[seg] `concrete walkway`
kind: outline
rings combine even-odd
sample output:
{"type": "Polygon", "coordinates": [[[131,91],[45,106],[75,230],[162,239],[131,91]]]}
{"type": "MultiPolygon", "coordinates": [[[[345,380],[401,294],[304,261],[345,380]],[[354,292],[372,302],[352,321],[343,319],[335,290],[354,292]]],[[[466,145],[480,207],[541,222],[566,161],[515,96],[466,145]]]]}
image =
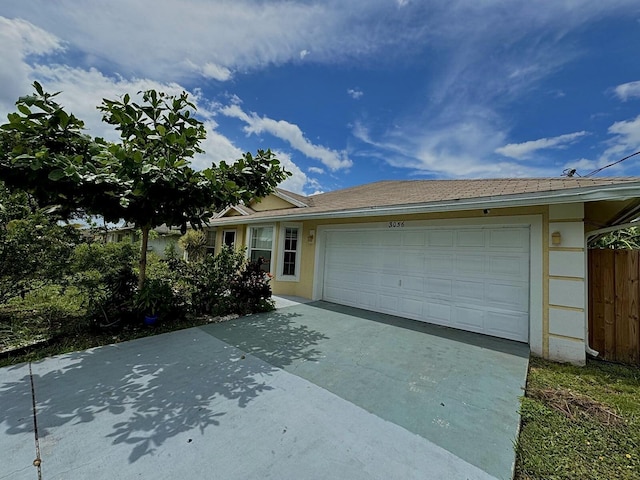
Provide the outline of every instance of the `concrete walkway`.
{"type": "Polygon", "coordinates": [[[278,311],[56,357],[39,362],[0,369],[0,479],[64,479],[196,478],[351,479],[510,479],[514,456],[513,445],[519,420],[517,411],[525,380],[528,350],[523,345],[318,302],[303,305],[289,299],[293,304],[278,311]],[[39,468],[31,465],[37,456],[42,460],[39,468]],[[34,428],[34,402],[37,433],[34,428]]]}

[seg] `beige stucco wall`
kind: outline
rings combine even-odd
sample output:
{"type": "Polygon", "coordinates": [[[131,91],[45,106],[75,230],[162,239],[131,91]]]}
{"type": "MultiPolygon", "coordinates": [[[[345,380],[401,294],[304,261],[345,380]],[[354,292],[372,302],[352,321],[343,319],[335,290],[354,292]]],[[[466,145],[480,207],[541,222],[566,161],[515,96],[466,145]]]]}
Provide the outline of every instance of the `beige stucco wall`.
{"type": "Polygon", "coordinates": [[[553,205],[549,206],[548,265],[548,336],[545,348],[545,356],[551,359],[579,364],[584,364],[586,358],[585,349],[586,315],[586,273],[584,223],[584,205],[580,203],[561,205],[553,205]],[[553,232],[560,233],[560,244],[553,245],[553,232]]]}
{"type": "Polygon", "coordinates": [[[259,201],[254,201],[249,205],[253,210],[258,211],[277,210],[282,209],[295,208],[292,204],[274,195],[270,195],[259,201]]]}
{"type": "MultiPolygon", "coordinates": [[[[492,209],[487,215],[481,209],[427,214],[336,219],[327,219],[299,222],[302,226],[299,281],[279,281],[277,271],[281,222],[266,222],[262,224],[274,226],[275,245],[272,262],[272,273],[276,274],[271,284],[275,295],[293,295],[311,299],[314,295],[314,279],[319,230],[333,226],[352,224],[367,224],[402,220],[406,221],[459,220],[466,222],[490,218],[536,216],[541,219],[541,249],[537,259],[532,257],[532,263],[537,262],[535,267],[540,270],[541,286],[536,287],[539,291],[531,301],[537,304],[531,308],[540,312],[536,321],[542,325],[533,325],[530,341],[532,352],[547,358],[581,364],[585,362],[585,349],[584,344],[586,319],[584,225],[584,204],[508,208],[502,209],[492,209]],[[560,245],[552,245],[552,232],[560,232],[562,239],[560,245]],[[312,230],[315,237],[310,242],[309,235],[312,230]]],[[[217,227],[220,236],[222,229],[237,228],[237,245],[245,245],[247,225],[226,225],[217,227]]]]}

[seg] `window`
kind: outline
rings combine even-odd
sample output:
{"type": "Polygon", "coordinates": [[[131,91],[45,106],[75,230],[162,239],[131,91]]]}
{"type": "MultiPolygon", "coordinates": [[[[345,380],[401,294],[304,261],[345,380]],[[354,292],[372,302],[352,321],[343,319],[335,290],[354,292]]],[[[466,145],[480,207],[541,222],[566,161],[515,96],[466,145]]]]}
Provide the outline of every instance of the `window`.
{"type": "Polygon", "coordinates": [[[235,247],[236,231],[234,230],[226,230],[224,231],[223,232],[223,244],[225,247],[229,247],[233,249],[235,247]]]}
{"type": "Polygon", "coordinates": [[[216,233],[217,233],[215,229],[208,229],[210,230],[206,230],[206,234],[207,244],[206,242],[207,255],[215,255],[215,247],[216,233]]]}
{"type": "Polygon", "coordinates": [[[248,253],[250,262],[260,262],[261,268],[266,272],[270,272],[270,268],[272,256],[273,238],[273,226],[267,226],[265,227],[250,227],[250,234],[249,251],[248,253]]]}
{"type": "Polygon", "coordinates": [[[299,281],[300,248],[301,244],[302,227],[298,224],[283,224],[280,230],[280,241],[279,245],[280,251],[278,265],[278,279],[285,281],[299,281]]]}

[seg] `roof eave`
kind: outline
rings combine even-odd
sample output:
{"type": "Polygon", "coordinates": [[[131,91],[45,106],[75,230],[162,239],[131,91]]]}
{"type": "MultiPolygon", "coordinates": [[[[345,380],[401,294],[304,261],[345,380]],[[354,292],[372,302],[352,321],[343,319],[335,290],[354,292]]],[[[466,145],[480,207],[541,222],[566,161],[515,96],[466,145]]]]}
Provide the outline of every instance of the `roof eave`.
{"type": "MultiPolygon", "coordinates": [[[[640,197],[640,183],[635,183],[627,184],[607,185],[595,187],[565,190],[506,195],[491,197],[479,197],[405,205],[379,206],[319,212],[304,212],[286,215],[261,216],[257,218],[243,217],[240,223],[247,224],[265,223],[277,221],[309,220],[331,218],[349,218],[427,213],[435,213],[479,209],[502,208],[533,206],[613,200],[624,200],[640,197]]],[[[214,220],[211,225],[216,225],[214,220]]]]}

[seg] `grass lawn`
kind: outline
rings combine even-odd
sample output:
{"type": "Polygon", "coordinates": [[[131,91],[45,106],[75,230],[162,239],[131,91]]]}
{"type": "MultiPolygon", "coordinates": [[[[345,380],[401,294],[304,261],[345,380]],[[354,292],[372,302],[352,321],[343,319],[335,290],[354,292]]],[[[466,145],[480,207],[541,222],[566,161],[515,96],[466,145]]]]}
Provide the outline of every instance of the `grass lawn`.
{"type": "MultiPolygon", "coordinates": [[[[593,479],[611,480],[618,479],[640,479],[640,369],[591,360],[585,368],[566,365],[531,358],[526,394],[522,402],[522,424],[516,455],[516,480],[593,479]]],[[[69,335],[42,346],[36,346],[17,355],[2,355],[0,366],[38,360],[44,357],[132,339],[207,323],[211,319],[193,318],[188,320],[151,327],[139,327],[114,334],[92,335],[86,334],[69,335]]]]}
{"type": "Polygon", "coordinates": [[[640,369],[591,360],[586,367],[577,367],[531,358],[526,395],[522,403],[522,425],[517,449],[516,480],[591,479],[640,479],[640,369]]]}

